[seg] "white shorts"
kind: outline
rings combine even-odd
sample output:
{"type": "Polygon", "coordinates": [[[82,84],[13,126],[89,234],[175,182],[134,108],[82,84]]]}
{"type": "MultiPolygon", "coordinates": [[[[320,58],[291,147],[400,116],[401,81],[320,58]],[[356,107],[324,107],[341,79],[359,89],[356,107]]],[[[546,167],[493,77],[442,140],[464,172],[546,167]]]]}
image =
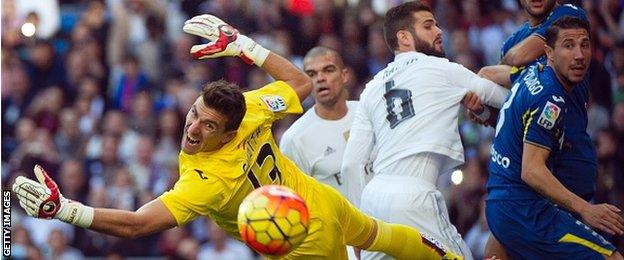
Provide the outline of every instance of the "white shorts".
{"type": "MultiPolygon", "coordinates": [[[[419,178],[382,174],[377,174],[363,190],[361,202],[361,209],[364,213],[387,222],[402,224],[414,227],[438,240],[455,253],[463,255],[465,259],[472,259],[471,252],[455,228],[450,222],[446,205],[443,196],[434,185],[419,178]]],[[[382,253],[362,251],[362,259],[394,259],[382,253]]]]}

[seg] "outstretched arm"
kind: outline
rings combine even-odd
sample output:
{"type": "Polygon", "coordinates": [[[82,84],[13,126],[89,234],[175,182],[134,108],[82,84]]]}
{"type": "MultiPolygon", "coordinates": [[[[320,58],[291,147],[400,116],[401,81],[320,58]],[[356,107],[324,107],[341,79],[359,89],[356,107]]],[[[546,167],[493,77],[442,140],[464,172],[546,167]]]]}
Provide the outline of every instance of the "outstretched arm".
{"type": "Polygon", "coordinates": [[[37,165],[34,170],[38,182],[19,176],[13,185],[12,190],[17,196],[22,207],[26,210],[27,214],[33,217],[49,219],[54,218],[78,226],[95,230],[106,234],[129,238],[134,238],[165,230],[176,225],[174,217],[159,199],[153,201],[145,205],[135,212],[114,209],[94,208],[64,198],[60,192],[57,185],[48,175],[41,166],[37,165]]]}
{"type": "Polygon", "coordinates": [[[312,83],[310,78],[286,59],[268,50],[217,17],[212,15],[204,14],[192,18],[185,22],[183,29],[186,33],[192,34],[206,39],[211,42],[206,44],[194,45],[191,49],[191,54],[197,59],[213,58],[227,56],[237,56],[247,63],[252,63],[262,68],[274,79],[283,81],[292,87],[297,94],[300,100],[304,100],[309,94],[312,88],[312,83]]]}
{"type": "Polygon", "coordinates": [[[160,199],[156,199],[144,205],[135,212],[114,209],[98,208],[94,209],[94,220],[89,228],[99,232],[121,237],[133,239],[172,228],[176,226],[176,222],[173,216],[160,199]]]}

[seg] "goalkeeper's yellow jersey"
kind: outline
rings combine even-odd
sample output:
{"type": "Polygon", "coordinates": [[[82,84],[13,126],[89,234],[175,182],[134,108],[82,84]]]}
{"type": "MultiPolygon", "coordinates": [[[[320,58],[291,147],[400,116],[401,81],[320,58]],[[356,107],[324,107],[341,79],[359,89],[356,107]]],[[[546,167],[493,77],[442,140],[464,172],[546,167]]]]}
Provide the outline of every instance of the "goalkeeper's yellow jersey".
{"type": "Polygon", "coordinates": [[[308,194],[308,187],[313,180],[301,171],[279,151],[271,130],[272,123],[288,114],[300,114],[303,110],[296,92],[287,84],[281,81],[277,81],[258,89],[244,93],[247,110],[235,138],[217,151],[200,153],[192,155],[180,152],[179,156],[180,178],[171,190],[163,194],[159,197],[174,216],[178,225],[183,225],[201,215],[209,217],[230,235],[240,240],[237,224],[237,215],[239,206],[244,198],[254,189],[266,184],[278,184],[285,185],[295,190],[305,199],[308,194]]]}

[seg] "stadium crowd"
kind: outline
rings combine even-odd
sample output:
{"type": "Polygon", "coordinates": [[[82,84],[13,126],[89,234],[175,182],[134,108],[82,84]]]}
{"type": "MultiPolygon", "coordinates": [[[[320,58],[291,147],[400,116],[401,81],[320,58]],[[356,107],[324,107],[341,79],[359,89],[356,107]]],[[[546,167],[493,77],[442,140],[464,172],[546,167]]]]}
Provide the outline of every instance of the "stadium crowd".
{"type": "MultiPolygon", "coordinates": [[[[302,56],[314,46],[321,45],[335,49],[341,53],[349,70],[349,87],[351,99],[357,99],[365,83],[392,60],[393,55],[385,45],[380,22],[386,10],[400,1],[374,0],[217,0],[211,1],[189,0],[3,0],[2,5],[2,183],[6,185],[19,175],[33,177],[32,170],[35,163],[42,164],[59,184],[64,196],[97,207],[109,207],[133,210],[168,190],[177,179],[179,143],[185,114],[204,84],[221,78],[237,83],[244,89],[255,89],[271,81],[264,72],[235,58],[229,58],[198,62],[192,59],[188,49],[200,39],[182,33],[183,21],[197,14],[213,13],[272,50],[302,67],[302,56]]],[[[206,220],[200,219],[184,227],[130,241],[104,235],[57,221],[48,221],[23,217],[24,211],[14,204],[13,217],[13,256],[26,258],[71,259],[93,256],[106,256],[112,259],[129,256],[166,256],[176,259],[252,259],[255,255],[243,245],[227,238],[223,232],[206,220]]],[[[624,209],[624,0],[587,0],[574,2],[586,10],[592,26],[594,54],[592,58],[588,130],[596,145],[598,160],[598,177],[594,202],[607,202],[624,209]]],[[[444,31],[443,41],[448,59],[459,63],[476,72],[481,67],[498,63],[503,42],[526,18],[518,0],[429,0],[444,31]]],[[[463,117],[459,125],[466,152],[466,162],[460,174],[439,176],[439,186],[446,196],[451,219],[470,247],[475,258],[482,258],[488,231],[483,210],[487,172],[493,129],[474,124],[463,117]]],[[[276,124],[274,131],[277,140],[296,118],[291,117],[276,124]]],[[[614,242],[620,251],[624,249],[624,238],[614,242]]],[[[311,97],[303,103],[308,109],[314,101],[311,97]]]]}

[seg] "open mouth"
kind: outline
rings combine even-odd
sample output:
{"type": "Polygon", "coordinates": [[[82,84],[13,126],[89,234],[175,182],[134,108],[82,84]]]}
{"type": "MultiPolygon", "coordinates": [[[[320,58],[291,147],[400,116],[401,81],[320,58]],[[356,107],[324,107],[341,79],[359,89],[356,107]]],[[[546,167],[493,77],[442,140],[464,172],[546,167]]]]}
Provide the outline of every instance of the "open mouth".
{"type": "Polygon", "coordinates": [[[200,143],[200,140],[194,139],[190,137],[187,135],[186,141],[191,145],[196,145],[200,143]]]}
{"type": "Polygon", "coordinates": [[[319,87],[317,91],[317,94],[323,94],[321,95],[328,94],[330,90],[329,89],[328,87],[319,87]]]}

